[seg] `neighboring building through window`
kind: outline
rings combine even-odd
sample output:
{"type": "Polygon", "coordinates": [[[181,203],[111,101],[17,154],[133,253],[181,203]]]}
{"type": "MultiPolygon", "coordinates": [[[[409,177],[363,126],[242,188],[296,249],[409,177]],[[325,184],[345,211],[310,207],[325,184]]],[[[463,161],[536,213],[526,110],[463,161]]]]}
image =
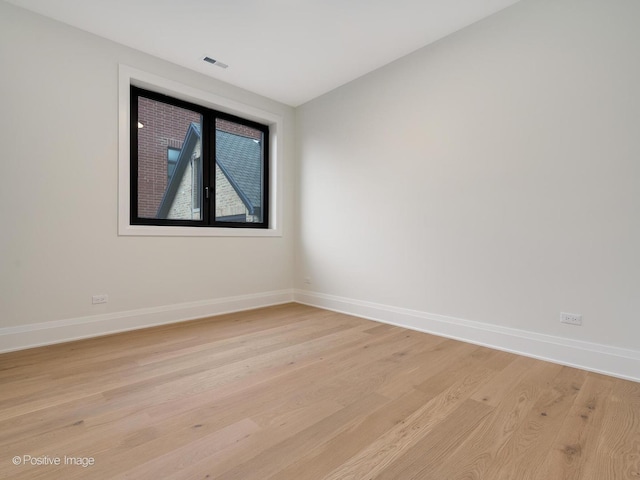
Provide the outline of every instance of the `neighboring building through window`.
{"type": "Polygon", "coordinates": [[[267,126],[131,86],[131,124],[137,127],[131,130],[131,224],[146,225],[207,226],[268,228],[268,144],[269,134],[267,126]]]}

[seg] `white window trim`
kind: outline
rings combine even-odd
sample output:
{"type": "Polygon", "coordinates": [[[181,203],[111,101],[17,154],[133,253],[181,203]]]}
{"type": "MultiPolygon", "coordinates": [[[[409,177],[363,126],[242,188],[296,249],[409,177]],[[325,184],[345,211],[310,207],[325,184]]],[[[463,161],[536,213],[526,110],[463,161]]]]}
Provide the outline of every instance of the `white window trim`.
{"type": "Polygon", "coordinates": [[[277,114],[259,109],[206,91],[201,90],[146,72],[121,64],[119,68],[119,133],[118,194],[118,234],[122,236],[160,236],[267,237],[282,237],[282,186],[282,145],[283,117],[277,114]],[[269,229],[244,228],[196,227],[137,225],[130,225],[130,89],[131,85],[162,93],[176,98],[268,125],[270,130],[269,146],[270,172],[269,229]]]}

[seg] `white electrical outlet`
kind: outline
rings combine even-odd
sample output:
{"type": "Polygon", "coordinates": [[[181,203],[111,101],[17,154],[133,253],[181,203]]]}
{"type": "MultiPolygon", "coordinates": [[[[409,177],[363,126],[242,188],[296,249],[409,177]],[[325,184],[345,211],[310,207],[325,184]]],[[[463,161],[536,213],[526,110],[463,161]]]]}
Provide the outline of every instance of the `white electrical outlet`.
{"type": "Polygon", "coordinates": [[[576,326],[581,326],[582,324],[582,315],[580,314],[567,313],[561,312],[560,317],[560,322],[563,323],[576,326]]]}
{"type": "Polygon", "coordinates": [[[93,295],[92,298],[92,304],[103,304],[108,302],[108,295],[106,294],[102,294],[98,295],[93,295]]]}

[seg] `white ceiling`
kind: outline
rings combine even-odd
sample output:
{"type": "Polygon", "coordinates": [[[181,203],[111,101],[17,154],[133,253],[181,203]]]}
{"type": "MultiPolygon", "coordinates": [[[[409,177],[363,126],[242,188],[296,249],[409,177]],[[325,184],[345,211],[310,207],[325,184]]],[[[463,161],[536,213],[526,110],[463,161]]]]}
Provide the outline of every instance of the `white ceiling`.
{"type": "Polygon", "coordinates": [[[11,3],[63,22],[292,106],[297,106],[517,2],[519,0],[6,0],[11,3]],[[228,70],[201,61],[205,55],[229,64],[228,70]]]}

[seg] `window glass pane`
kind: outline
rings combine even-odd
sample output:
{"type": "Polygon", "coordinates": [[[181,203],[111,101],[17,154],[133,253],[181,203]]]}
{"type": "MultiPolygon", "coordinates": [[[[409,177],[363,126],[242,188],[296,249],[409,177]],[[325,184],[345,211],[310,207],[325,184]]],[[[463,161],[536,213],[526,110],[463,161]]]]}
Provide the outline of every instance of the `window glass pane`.
{"type": "Polygon", "coordinates": [[[181,150],[182,149],[169,147],[167,151],[167,170],[168,182],[170,182],[172,176],[180,154],[181,150]]]}
{"type": "Polygon", "coordinates": [[[138,216],[142,218],[201,220],[201,192],[202,187],[201,148],[202,115],[196,112],[139,96],[138,105],[138,216]]]}
{"type": "Polygon", "coordinates": [[[263,222],[263,177],[264,173],[263,156],[264,139],[261,131],[247,126],[226,120],[216,119],[216,170],[215,174],[216,188],[216,221],[248,223],[263,222]]]}

